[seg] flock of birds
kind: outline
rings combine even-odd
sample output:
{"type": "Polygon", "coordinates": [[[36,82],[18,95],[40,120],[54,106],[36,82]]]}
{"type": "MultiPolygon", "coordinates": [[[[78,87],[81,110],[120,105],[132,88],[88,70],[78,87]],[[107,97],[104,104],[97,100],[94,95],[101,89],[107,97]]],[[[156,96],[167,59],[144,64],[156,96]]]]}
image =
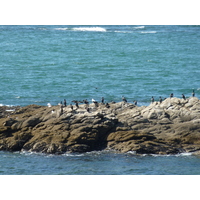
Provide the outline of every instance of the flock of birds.
{"type": "MultiPolygon", "coordinates": [[[[159,98],[159,102],[162,103],[162,100],[163,102],[161,95],[159,98]]],[[[185,101],[186,99],[186,98],[184,94],[182,94],[182,97],[185,101]]],[[[170,98],[174,97],[174,95],[172,92],[170,95],[170,98]]],[[[154,102],[154,98],[152,95],[151,102],[153,103],[154,102]]],[[[195,95],[195,93],[193,89],[192,96],[193,98],[195,95]]],[[[165,97],[164,101],[166,99],[165,97]]]]}
{"type": "MultiPolygon", "coordinates": [[[[79,108],[79,104],[82,103],[84,103],[86,105],[85,108],[89,113],[89,103],[87,99],[84,100],[80,101],[74,100],[70,102],[73,102],[75,104],[76,108],[79,108]]],[[[63,107],[66,107],[67,106],[67,102],[65,98],[63,102],[61,101],[58,105],[62,106],[61,107],[61,112],[63,111],[63,107]]],[[[104,97],[101,98],[101,103],[107,108],[111,107],[110,106],[109,103],[105,103],[104,97]]],[[[92,103],[94,103],[95,107],[98,107],[99,106],[99,102],[95,100],[92,97],[92,103]]],[[[127,103],[127,99],[123,96],[122,97],[122,101],[126,103],[127,103]]],[[[161,96],[159,97],[159,101],[161,104],[163,100],[161,96]]],[[[155,100],[153,96],[152,95],[151,102],[153,103],[155,100]]],[[[74,108],[72,104],[70,104],[71,110],[75,109],[74,108]]],[[[170,98],[174,97],[174,95],[172,92],[170,95],[170,98]]],[[[184,94],[182,94],[182,98],[185,100],[186,98],[184,94]]],[[[195,93],[193,89],[192,96],[193,98],[195,95],[195,93]]],[[[137,105],[137,101],[134,100],[134,105],[137,105]]],[[[51,107],[51,104],[49,103],[46,105],[49,107],[51,107]]],[[[115,103],[117,102],[111,101],[111,103],[115,103]]],[[[166,99],[165,97],[164,100],[166,99]]]]}
{"type": "MultiPolygon", "coordinates": [[[[70,102],[73,102],[75,104],[76,108],[79,108],[79,104],[82,103],[84,103],[86,105],[86,109],[89,110],[89,102],[86,98],[85,100],[80,101],[74,100],[70,102]]],[[[101,98],[101,102],[104,106],[105,105],[106,108],[109,108],[110,107],[109,103],[105,103],[104,97],[101,98]]],[[[62,100],[58,105],[66,107],[67,105],[66,99],[65,98],[63,103],[62,100]]],[[[99,102],[92,98],[91,102],[94,103],[95,107],[98,107],[99,106],[99,102]]],[[[127,100],[123,95],[122,98],[123,102],[127,102],[127,100]]],[[[73,110],[73,106],[74,105],[70,104],[71,109],[73,110]]],[[[137,101],[133,101],[135,105],[137,105],[137,101]]],[[[111,101],[111,103],[116,103],[115,101],[111,101]]]]}

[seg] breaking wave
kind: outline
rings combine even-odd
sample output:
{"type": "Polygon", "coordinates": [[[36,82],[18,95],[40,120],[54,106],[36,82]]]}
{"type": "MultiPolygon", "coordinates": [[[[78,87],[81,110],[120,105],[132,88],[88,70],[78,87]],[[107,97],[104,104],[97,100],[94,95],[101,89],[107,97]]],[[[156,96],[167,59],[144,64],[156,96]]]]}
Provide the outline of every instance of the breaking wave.
{"type": "Polygon", "coordinates": [[[14,105],[8,105],[0,103],[0,107],[6,106],[9,107],[14,107],[14,105]]]}
{"type": "Polygon", "coordinates": [[[104,28],[100,27],[76,27],[74,28],[54,28],[54,30],[59,30],[64,31],[68,30],[71,31],[69,30],[74,31],[84,31],[99,32],[104,32],[108,31],[104,28]]]}
{"type": "Polygon", "coordinates": [[[144,26],[136,26],[138,27],[134,27],[134,29],[144,29],[146,27],[144,26]]]}
{"type": "Polygon", "coordinates": [[[69,30],[69,28],[56,28],[53,30],[69,30]]]}
{"type": "Polygon", "coordinates": [[[113,31],[116,33],[133,33],[130,31],[113,31]]]}
{"type": "Polygon", "coordinates": [[[72,28],[72,30],[77,31],[91,31],[102,32],[106,32],[106,29],[101,27],[79,27],[77,28],[72,28]]]}
{"type": "MultiPolygon", "coordinates": [[[[136,31],[137,30],[145,29],[145,26],[137,26],[127,30],[115,30],[111,29],[107,30],[106,28],[95,26],[97,27],[93,26],[95,27],[68,27],[54,28],[54,30],[65,31],[74,31],[91,32],[107,32],[124,33],[132,33],[136,31]]],[[[146,31],[142,30],[144,31],[140,31],[138,32],[144,34],[157,33],[157,31],[146,31]]]]}

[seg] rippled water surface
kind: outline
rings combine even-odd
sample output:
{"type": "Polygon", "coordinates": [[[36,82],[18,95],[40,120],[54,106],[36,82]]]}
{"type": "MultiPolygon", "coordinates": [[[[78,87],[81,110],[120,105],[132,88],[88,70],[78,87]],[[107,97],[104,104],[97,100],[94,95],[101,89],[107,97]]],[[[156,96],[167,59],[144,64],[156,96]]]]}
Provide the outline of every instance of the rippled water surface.
{"type": "Polygon", "coordinates": [[[0,104],[13,105],[22,105],[36,104],[45,105],[49,102],[55,105],[65,98],[69,104],[73,100],[82,100],[86,98],[90,101],[93,98],[99,101],[103,95],[106,101],[121,101],[121,95],[125,96],[129,102],[137,100],[139,105],[148,104],[152,95],[158,100],[159,96],[168,97],[170,93],[174,93],[174,96],[180,97],[183,92],[188,98],[194,89],[199,98],[200,86],[200,58],[200,26],[119,26],[77,26],[0,26],[0,85],[0,104]]]}
{"type": "Polygon", "coordinates": [[[79,154],[51,155],[40,154],[24,152],[23,153],[17,152],[13,153],[7,152],[0,152],[0,174],[7,174],[20,175],[24,174],[35,175],[81,175],[200,175],[200,157],[187,154],[174,155],[168,156],[144,155],[136,155],[129,153],[122,154],[104,151],[99,152],[94,152],[79,154]]]}

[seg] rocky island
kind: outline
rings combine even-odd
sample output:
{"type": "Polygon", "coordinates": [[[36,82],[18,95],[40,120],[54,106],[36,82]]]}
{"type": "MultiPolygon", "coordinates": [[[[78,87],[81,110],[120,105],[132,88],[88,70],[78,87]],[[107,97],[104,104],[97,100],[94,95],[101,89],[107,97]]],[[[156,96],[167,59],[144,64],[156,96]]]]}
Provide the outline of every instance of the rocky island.
{"type": "Polygon", "coordinates": [[[0,150],[13,151],[25,151],[40,152],[52,154],[62,154],[68,152],[85,152],[97,150],[115,150],[121,152],[127,152],[132,151],[138,154],[175,154],[185,152],[193,152],[197,154],[200,152],[200,100],[194,96],[187,99],[181,99],[175,97],[168,98],[161,102],[154,102],[147,106],[137,106],[131,103],[125,102],[111,103],[107,104],[101,103],[81,104],[73,108],[69,105],[65,106],[49,106],[31,105],[23,107],[14,107],[9,108],[5,106],[0,106],[0,150]]]}

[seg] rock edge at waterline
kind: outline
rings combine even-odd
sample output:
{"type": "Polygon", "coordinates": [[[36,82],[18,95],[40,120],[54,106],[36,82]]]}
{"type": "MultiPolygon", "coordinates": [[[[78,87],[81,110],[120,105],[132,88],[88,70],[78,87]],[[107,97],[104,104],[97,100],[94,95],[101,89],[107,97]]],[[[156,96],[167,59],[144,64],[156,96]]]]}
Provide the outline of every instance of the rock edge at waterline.
{"type": "Polygon", "coordinates": [[[174,154],[186,152],[200,152],[200,100],[194,96],[188,99],[170,98],[165,99],[162,103],[158,102],[152,103],[148,106],[139,107],[130,103],[123,102],[115,103],[109,103],[109,106],[100,102],[97,106],[93,103],[88,105],[83,104],[72,110],[70,106],[63,107],[59,106],[51,106],[51,107],[35,105],[31,105],[24,107],[16,107],[11,109],[6,107],[1,107],[0,124],[0,150],[15,151],[25,151],[40,152],[54,154],[60,154],[68,152],[86,152],[96,150],[110,149],[122,152],[134,151],[138,154],[174,154]]]}

